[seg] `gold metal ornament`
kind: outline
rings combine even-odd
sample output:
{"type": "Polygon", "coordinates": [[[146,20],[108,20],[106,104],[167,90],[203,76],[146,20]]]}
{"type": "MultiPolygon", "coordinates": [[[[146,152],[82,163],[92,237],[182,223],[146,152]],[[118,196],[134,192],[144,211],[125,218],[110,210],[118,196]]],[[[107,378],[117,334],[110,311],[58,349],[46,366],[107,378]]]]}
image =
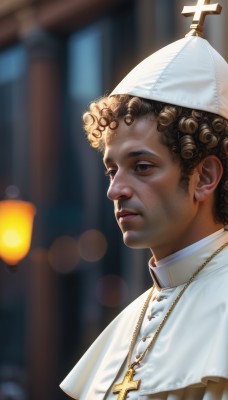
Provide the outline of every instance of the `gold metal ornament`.
{"type": "Polygon", "coordinates": [[[134,369],[133,368],[129,368],[126,373],[122,382],[123,383],[117,384],[115,384],[113,388],[113,392],[114,394],[119,393],[118,396],[117,400],[125,400],[127,395],[129,391],[136,390],[138,390],[140,385],[140,380],[133,381],[133,377],[135,373],[134,369]]]}
{"type": "Polygon", "coordinates": [[[182,15],[187,16],[185,17],[192,16],[193,16],[192,24],[190,25],[191,31],[185,36],[199,36],[204,38],[205,37],[203,31],[203,26],[206,15],[211,14],[220,14],[222,9],[222,6],[218,3],[214,4],[210,4],[210,0],[198,0],[197,5],[193,6],[186,6],[183,8],[182,15]]]}

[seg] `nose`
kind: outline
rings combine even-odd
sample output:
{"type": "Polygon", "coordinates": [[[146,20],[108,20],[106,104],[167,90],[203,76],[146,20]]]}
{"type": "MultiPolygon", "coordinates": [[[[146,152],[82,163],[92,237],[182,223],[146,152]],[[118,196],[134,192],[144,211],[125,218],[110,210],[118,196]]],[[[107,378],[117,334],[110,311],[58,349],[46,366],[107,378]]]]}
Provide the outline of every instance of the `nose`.
{"type": "Polygon", "coordinates": [[[117,200],[121,198],[130,198],[132,195],[132,190],[130,185],[126,178],[122,174],[117,171],[115,175],[110,183],[107,193],[107,197],[112,201],[117,200]]]}

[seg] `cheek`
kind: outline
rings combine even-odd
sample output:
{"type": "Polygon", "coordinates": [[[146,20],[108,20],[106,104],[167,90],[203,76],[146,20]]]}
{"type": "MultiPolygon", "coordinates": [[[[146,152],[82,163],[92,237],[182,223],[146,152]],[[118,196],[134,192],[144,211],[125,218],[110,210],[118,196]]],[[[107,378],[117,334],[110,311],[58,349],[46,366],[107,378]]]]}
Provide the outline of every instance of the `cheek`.
{"type": "Polygon", "coordinates": [[[164,217],[171,218],[180,218],[180,217],[186,208],[189,200],[188,194],[184,192],[184,190],[179,188],[179,186],[170,185],[170,181],[162,186],[158,185],[154,188],[153,194],[151,196],[151,205],[153,206],[154,201],[154,213],[155,211],[159,212],[159,209],[163,213],[164,217]]]}

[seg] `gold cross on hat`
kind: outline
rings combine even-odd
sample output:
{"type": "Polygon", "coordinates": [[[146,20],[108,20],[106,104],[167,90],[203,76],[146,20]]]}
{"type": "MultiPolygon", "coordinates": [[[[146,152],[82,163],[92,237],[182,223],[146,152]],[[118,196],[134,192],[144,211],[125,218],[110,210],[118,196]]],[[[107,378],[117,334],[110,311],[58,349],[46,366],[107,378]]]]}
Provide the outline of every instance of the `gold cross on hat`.
{"type": "Polygon", "coordinates": [[[183,9],[182,14],[187,17],[193,15],[193,20],[191,26],[190,25],[191,31],[185,36],[199,36],[204,37],[203,30],[203,25],[205,18],[207,14],[220,14],[222,9],[222,6],[218,3],[214,4],[210,4],[210,0],[198,0],[197,5],[195,6],[185,6],[183,9]]]}

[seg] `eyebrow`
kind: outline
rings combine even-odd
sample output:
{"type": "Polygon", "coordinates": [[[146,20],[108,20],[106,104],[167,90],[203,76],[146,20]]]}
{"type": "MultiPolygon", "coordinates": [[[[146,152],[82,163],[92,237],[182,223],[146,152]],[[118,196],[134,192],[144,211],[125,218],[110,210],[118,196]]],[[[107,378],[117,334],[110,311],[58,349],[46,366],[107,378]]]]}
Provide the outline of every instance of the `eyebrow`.
{"type": "MultiPolygon", "coordinates": [[[[157,155],[155,153],[145,150],[142,149],[142,150],[133,151],[126,154],[127,155],[123,157],[126,158],[133,158],[138,157],[143,155],[147,155],[157,157],[157,155]]],[[[113,159],[110,157],[105,158],[104,156],[103,161],[105,163],[113,162],[113,159]]]]}

